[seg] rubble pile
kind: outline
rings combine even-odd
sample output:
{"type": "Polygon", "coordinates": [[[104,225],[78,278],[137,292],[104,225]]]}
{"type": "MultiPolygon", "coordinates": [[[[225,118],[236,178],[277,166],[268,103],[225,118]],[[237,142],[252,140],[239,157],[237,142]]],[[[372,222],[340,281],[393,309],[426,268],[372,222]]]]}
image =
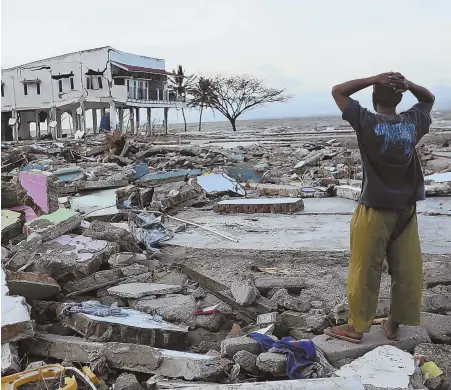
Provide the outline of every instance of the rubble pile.
{"type": "MultiPolygon", "coordinates": [[[[239,241],[207,226],[178,218],[177,213],[182,209],[213,210],[219,218],[223,214],[290,214],[304,211],[303,198],[341,197],[358,200],[363,173],[357,149],[347,149],[337,140],[303,142],[302,146],[264,144],[225,149],[180,145],[159,145],[113,133],[78,140],[26,142],[2,145],[2,376],[9,375],[10,384],[35,369],[47,381],[56,381],[55,376],[43,372],[57,372],[90,387],[124,389],[248,389],[263,381],[268,389],[344,388],[451,389],[451,275],[448,267],[426,269],[422,319],[420,327],[402,327],[398,341],[388,341],[379,326],[374,326],[361,344],[349,344],[323,336],[324,328],[347,321],[347,302],[331,305],[314,292],[308,281],[295,275],[277,273],[269,266],[248,271],[243,265],[241,275],[229,284],[186,261],[182,251],[176,259],[166,246],[174,236],[194,226],[205,230],[222,240],[239,241]]],[[[425,168],[428,197],[451,195],[449,147],[427,145],[418,149],[425,168]]],[[[378,316],[385,317],[389,311],[378,308],[378,316]]]]}

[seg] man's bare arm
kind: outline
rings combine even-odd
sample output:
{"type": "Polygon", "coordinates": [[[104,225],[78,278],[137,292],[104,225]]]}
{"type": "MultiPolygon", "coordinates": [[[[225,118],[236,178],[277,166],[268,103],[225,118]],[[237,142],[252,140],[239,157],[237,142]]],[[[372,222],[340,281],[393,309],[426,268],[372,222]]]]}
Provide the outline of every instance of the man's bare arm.
{"type": "Polygon", "coordinates": [[[353,94],[357,92],[375,84],[389,85],[391,79],[393,74],[394,73],[390,72],[366,78],[353,80],[341,84],[335,85],[332,89],[332,95],[337,105],[343,113],[346,108],[349,101],[349,97],[353,94]]]}
{"type": "Polygon", "coordinates": [[[421,103],[425,106],[425,108],[431,111],[435,100],[435,96],[426,88],[418,85],[412,82],[407,80],[403,75],[398,74],[393,78],[391,79],[390,86],[391,86],[399,90],[404,91],[409,90],[417,99],[421,103]]]}

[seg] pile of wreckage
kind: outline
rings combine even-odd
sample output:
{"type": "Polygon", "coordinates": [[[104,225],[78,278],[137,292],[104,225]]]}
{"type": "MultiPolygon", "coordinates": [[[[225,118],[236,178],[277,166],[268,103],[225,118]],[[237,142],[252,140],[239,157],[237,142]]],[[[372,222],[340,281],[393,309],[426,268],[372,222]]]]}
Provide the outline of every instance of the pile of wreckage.
{"type": "MultiPolygon", "coordinates": [[[[451,385],[451,332],[447,344],[432,344],[425,328],[404,328],[398,340],[379,347],[382,330],[374,327],[365,343],[350,346],[322,335],[325,327],[346,322],[347,308],[343,306],[328,314],[319,301],[305,302],[299,298],[300,286],[297,280],[269,287],[248,279],[236,280],[230,287],[181,262],[170,265],[166,261],[162,244],[193,223],[175,217],[176,212],[188,206],[212,210],[218,213],[293,213],[303,209],[302,198],[334,196],[356,199],[360,193],[361,167],[357,151],[343,148],[335,140],[305,144],[303,148],[271,148],[262,145],[228,151],[196,147],[150,145],[139,138],[129,139],[113,133],[80,140],[48,141],[2,145],[2,299],[2,387],[13,387],[34,381],[53,387],[102,389],[113,385],[115,390],[169,389],[354,389],[426,389],[449,389],[451,385]],[[171,231],[165,223],[168,218],[180,225],[171,231]]],[[[450,167],[428,177],[428,195],[451,194],[450,167]]],[[[440,153],[450,153],[445,147],[440,153]]]]}

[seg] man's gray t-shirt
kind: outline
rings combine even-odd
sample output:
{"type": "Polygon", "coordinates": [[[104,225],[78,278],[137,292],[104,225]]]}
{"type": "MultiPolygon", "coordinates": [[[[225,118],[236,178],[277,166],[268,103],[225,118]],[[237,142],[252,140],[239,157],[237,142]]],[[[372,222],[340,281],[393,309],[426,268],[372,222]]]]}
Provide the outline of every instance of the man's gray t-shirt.
{"type": "Polygon", "coordinates": [[[342,116],[344,120],[348,121],[356,132],[363,166],[363,177],[362,190],[359,203],[375,208],[402,209],[410,208],[417,201],[425,199],[424,181],[420,162],[415,147],[424,135],[429,132],[431,121],[429,110],[421,103],[416,104],[410,109],[395,116],[388,116],[373,113],[366,109],[361,107],[358,101],[350,99],[347,107],[342,116]]]}

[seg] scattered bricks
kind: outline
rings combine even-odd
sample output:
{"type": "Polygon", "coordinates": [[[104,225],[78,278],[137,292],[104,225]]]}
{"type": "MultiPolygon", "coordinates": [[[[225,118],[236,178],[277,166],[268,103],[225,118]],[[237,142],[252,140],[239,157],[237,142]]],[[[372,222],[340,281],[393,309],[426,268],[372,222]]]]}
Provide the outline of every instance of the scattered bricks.
{"type": "Polygon", "coordinates": [[[24,297],[18,296],[2,296],[1,340],[2,343],[6,343],[20,340],[34,336],[34,324],[30,317],[30,308],[26,302],[24,297]]]}
{"type": "Polygon", "coordinates": [[[315,345],[323,351],[328,359],[332,364],[341,359],[348,358],[355,358],[359,357],[381,345],[392,345],[409,352],[412,352],[416,345],[430,342],[430,339],[425,328],[421,327],[417,327],[401,326],[400,331],[399,340],[388,340],[385,335],[381,326],[373,326],[369,333],[365,333],[361,344],[355,344],[344,341],[331,338],[326,335],[320,335],[313,338],[315,345]]]}
{"type": "Polygon", "coordinates": [[[218,203],[213,208],[215,212],[220,213],[292,213],[304,210],[304,204],[302,199],[298,198],[260,198],[256,199],[241,199],[225,200],[218,203]]]}
{"type": "Polygon", "coordinates": [[[118,296],[122,298],[137,299],[142,298],[148,296],[169,294],[181,292],[182,286],[161,284],[147,283],[125,283],[108,289],[109,294],[118,296]]]}
{"type": "Polygon", "coordinates": [[[149,261],[146,255],[141,253],[122,252],[120,253],[116,253],[111,256],[108,261],[111,267],[126,267],[135,264],[148,265],[149,261]]]}
{"type": "Polygon", "coordinates": [[[93,221],[87,230],[83,232],[83,236],[94,238],[94,239],[110,241],[119,244],[121,251],[132,252],[141,252],[140,248],[133,235],[128,231],[124,229],[120,228],[114,226],[109,223],[98,221],[93,221]]]}
{"type": "Polygon", "coordinates": [[[426,329],[429,336],[434,343],[443,344],[451,344],[451,315],[444,315],[429,313],[421,313],[421,325],[426,329]]]}
{"type": "Polygon", "coordinates": [[[18,272],[6,270],[6,282],[11,296],[12,295],[19,295],[29,299],[34,299],[38,300],[47,299],[56,296],[61,290],[60,286],[54,279],[47,275],[34,273],[17,271],[18,272]]]}
{"type": "Polygon", "coordinates": [[[1,210],[1,243],[5,245],[8,244],[10,239],[22,233],[22,228],[24,224],[25,220],[24,215],[20,213],[8,210],[1,210]]]}
{"type": "Polygon", "coordinates": [[[226,356],[232,358],[237,352],[242,351],[246,351],[250,353],[258,355],[261,351],[261,347],[259,343],[250,337],[243,336],[241,337],[237,337],[226,339],[221,342],[221,355],[226,356]]]}
{"type": "Polygon", "coordinates": [[[148,267],[138,264],[134,264],[126,267],[122,267],[121,270],[124,276],[126,277],[140,275],[149,271],[148,267]]]}
{"type": "MultiPolygon", "coordinates": [[[[73,313],[62,317],[62,324],[69,327],[78,333],[91,340],[96,341],[106,341],[148,345],[155,347],[182,346],[186,337],[188,331],[188,327],[183,327],[164,322],[154,321],[152,316],[132,309],[121,308],[127,315],[126,317],[108,316],[103,317],[81,313],[73,313]]],[[[58,310],[59,315],[63,311],[66,305],[63,304],[58,310]]]]}
{"type": "Polygon", "coordinates": [[[1,345],[1,376],[12,374],[21,370],[20,365],[20,360],[18,354],[18,347],[16,343],[5,343],[1,345]]]}
{"type": "Polygon", "coordinates": [[[43,241],[54,239],[74,229],[79,226],[82,220],[81,215],[70,210],[66,209],[60,209],[51,214],[45,215],[31,221],[25,223],[24,230],[25,235],[27,236],[33,233],[41,234],[43,241]]]}
{"type": "Polygon", "coordinates": [[[13,255],[8,263],[8,268],[13,270],[17,270],[28,263],[32,259],[33,259],[39,247],[42,243],[42,236],[36,233],[32,233],[24,240],[23,240],[13,247],[12,251],[13,255]]]}
{"type": "Polygon", "coordinates": [[[425,384],[429,389],[440,390],[451,389],[451,345],[439,344],[420,344],[415,347],[414,354],[419,354],[424,356],[426,362],[432,362],[436,363],[439,368],[445,373],[434,380],[428,380],[425,384]]]}
{"type": "Polygon", "coordinates": [[[103,262],[119,249],[117,244],[101,240],[96,240],[89,237],[74,235],[62,235],[53,240],[48,241],[41,244],[37,251],[39,255],[35,257],[31,270],[35,272],[45,273],[55,278],[57,281],[64,280],[67,274],[71,274],[79,278],[85,277],[92,274],[98,270],[103,262]]]}
{"type": "Polygon", "coordinates": [[[85,278],[69,282],[64,285],[63,288],[66,293],[72,293],[91,288],[95,290],[97,285],[99,289],[106,283],[112,282],[112,284],[123,276],[120,269],[111,269],[113,270],[98,271],[89,276],[85,278]]]}
{"type": "Polygon", "coordinates": [[[257,366],[256,363],[257,359],[257,355],[251,353],[244,350],[240,351],[238,351],[233,357],[233,361],[241,366],[240,367],[240,368],[247,372],[252,374],[253,375],[259,375],[259,371],[257,366]]]}
{"type": "Polygon", "coordinates": [[[253,281],[249,280],[237,280],[232,283],[231,287],[231,291],[232,295],[237,303],[244,306],[248,306],[252,304],[255,300],[258,294],[258,290],[253,281]]]}
{"type": "Polygon", "coordinates": [[[306,316],[307,315],[292,311],[286,311],[281,314],[281,321],[289,328],[296,328],[306,326],[306,316]]]}
{"type": "Polygon", "coordinates": [[[135,375],[130,373],[123,373],[117,378],[115,383],[114,386],[114,390],[144,390],[140,383],[138,381],[135,375]]]}
{"type": "Polygon", "coordinates": [[[261,371],[269,373],[277,377],[286,376],[286,368],[287,360],[285,355],[277,353],[266,352],[261,354],[257,357],[256,364],[261,371]]]}
{"type": "Polygon", "coordinates": [[[257,324],[268,324],[278,322],[280,321],[280,316],[278,312],[272,312],[270,313],[262,314],[257,317],[257,324]]]}
{"type": "Polygon", "coordinates": [[[335,187],[335,192],[337,197],[353,200],[358,201],[360,197],[361,192],[361,188],[347,185],[341,185],[335,187]]]}
{"type": "Polygon", "coordinates": [[[25,190],[27,195],[40,210],[46,214],[56,212],[59,208],[58,195],[58,191],[56,186],[57,176],[51,173],[37,170],[29,170],[19,172],[19,180],[21,187],[25,190]]]}
{"type": "Polygon", "coordinates": [[[148,299],[130,300],[129,303],[131,307],[137,310],[145,312],[153,315],[157,314],[162,316],[164,320],[172,322],[184,322],[192,320],[196,309],[196,302],[193,296],[178,295],[174,295],[153,299],[148,299]]]}
{"type": "Polygon", "coordinates": [[[301,312],[307,312],[310,310],[311,306],[309,302],[306,302],[298,298],[291,296],[286,289],[280,289],[275,292],[271,298],[272,301],[276,303],[279,307],[288,309],[301,312]]]}

